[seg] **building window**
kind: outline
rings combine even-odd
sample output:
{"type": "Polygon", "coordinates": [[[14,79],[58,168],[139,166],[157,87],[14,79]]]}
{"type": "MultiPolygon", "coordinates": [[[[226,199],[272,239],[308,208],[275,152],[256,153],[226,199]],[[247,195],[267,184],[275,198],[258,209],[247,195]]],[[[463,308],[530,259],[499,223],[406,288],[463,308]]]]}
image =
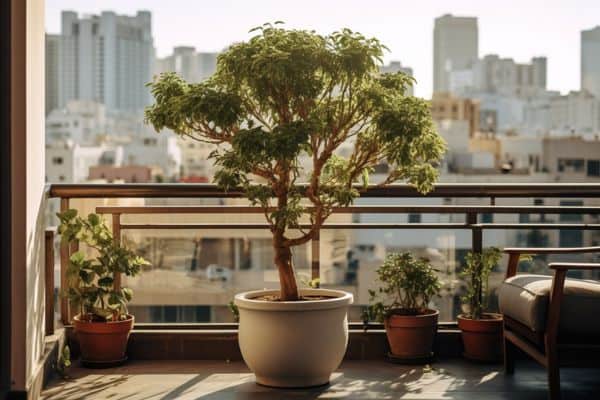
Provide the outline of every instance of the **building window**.
{"type": "Polygon", "coordinates": [[[157,144],[157,139],[153,138],[146,138],[143,140],[143,144],[146,146],[156,146],[157,144]]]}
{"type": "Polygon", "coordinates": [[[587,176],[591,176],[598,177],[600,176],[600,160],[588,160],[587,163],[587,176]]]}
{"type": "Polygon", "coordinates": [[[408,213],[408,222],[411,223],[421,223],[421,214],[410,213],[409,215],[408,213]]]}
{"type": "Polygon", "coordinates": [[[52,163],[55,165],[62,165],[63,163],[63,158],[61,157],[53,157],[52,159],[52,163]]]}
{"type": "Polygon", "coordinates": [[[484,223],[493,223],[493,214],[491,213],[482,213],[481,216],[481,222],[484,223]]]}
{"type": "Polygon", "coordinates": [[[558,163],[557,168],[559,172],[573,173],[576,172],[584,172],[584,159],[558,159],[558,163]]]}

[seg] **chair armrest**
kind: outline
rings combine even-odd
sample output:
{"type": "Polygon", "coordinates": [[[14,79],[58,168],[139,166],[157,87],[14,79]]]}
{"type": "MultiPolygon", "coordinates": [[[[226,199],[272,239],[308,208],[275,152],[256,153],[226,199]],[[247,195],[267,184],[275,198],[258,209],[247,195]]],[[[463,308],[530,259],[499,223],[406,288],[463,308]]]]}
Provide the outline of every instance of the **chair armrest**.
{"type": "Polygon", "coordinates": [[[560,262],[556,263],[550,263],[549,266],[550,269],[557,270],[600,270],[600,263],[577,263],[560,262]]]}
{"type": "Polygon", "coordinates": [[[600,246],[593,246],[591,247],[583,247],[561,248],[505,248],[503,251],[508,254],[566,254],[585,253],[589,253],[600,252],[600,246]]]}
{"type": "Polygon", "coordinates": [[[509,255],[509,259],[505,279],[516,275],[519,259],[522,254],[529,254],[533,255],[538,254],[566,254],[589,253],[593,253],[597,252],[600,253],[600,246],[594,246],[590,247],[582,247],[560,248],[505,248],[503,251],[509,255]]]}

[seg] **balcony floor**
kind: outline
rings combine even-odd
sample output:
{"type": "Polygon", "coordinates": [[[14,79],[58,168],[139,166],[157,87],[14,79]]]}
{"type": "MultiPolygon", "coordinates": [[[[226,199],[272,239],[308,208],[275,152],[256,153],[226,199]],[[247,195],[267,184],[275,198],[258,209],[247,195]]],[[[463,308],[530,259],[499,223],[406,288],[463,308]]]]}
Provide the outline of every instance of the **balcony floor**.
{"type": "MultiPolygon", "coordinates": [[[[102,370],[93,370],[74,367],[70,370],[71,379],[52,381],[41,396],[45,400],[104,399],[150,400],[184,400],[201,399],[205,400],[258,399],[264,400],[297,399],[476,399],[547,400],[546,378],[544,370],[533,363],[519,362],[514,377],[505,377],[499,365],[483,365],[469,363],[460,359],[447,359],[434,363],[431,370],[418,366],[402,366],[380,361],[346,361],[334,374],[328,387],[306,390],[277,390],[259,386],[254,383],[253,376],[242,362],[198,361],[135,361],[121,367],[102,370]]],[[[567,370],[562,370],[563,399],[600,399],[600,372],[596,370],[567,370]]]]}

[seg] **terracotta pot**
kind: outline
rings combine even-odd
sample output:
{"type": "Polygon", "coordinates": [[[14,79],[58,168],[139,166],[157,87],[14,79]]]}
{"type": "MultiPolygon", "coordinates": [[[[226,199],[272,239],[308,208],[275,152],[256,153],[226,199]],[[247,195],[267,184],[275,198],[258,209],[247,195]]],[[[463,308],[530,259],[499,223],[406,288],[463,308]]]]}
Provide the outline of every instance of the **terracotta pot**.
{"type": "Polygon", "coordinates": [[[503,337],[503,322],[502,315],[493,313],[482,314],[484,318],[476,320],[467,318],[463,315],[458,315],[458,325],[461,330],[461,334],[465,351],[464,352],[464,357],[475,361],[492,362],[500,361],[502,359],[503,345],[502,341],[503,337]]]}
{"type": "Polygon", "coordinates": [[[74,329],[78,340],[81,353],[81,359],[84,364],[97,366],[112,365],[122,362],[126,359],[126,349],[129,336],[134,324],[134,316],[128,315],[126,320],[110,322],[91,322],[81,321],[79,316],[75,316],[73,320],[74,329]]]}
{"type": "Polygon", "coordinates": [[[403,315],[393,314],[386,318],[384,322],[387,337],[391,350],[391,354],[395,360],[399,360],[416,361],[420,359],[426,360],[432,356],[433,344],[437,329],[439,312],[435,310],[427,310],[426,314],[418,315],[403,315]]]}
{"type": "Polygon", "coordinates": [[[318,386],[327,384],[333,371],[337,369],[345,354],[348,340],[347,309],[353,301],[353,295],[342,291],[321,289],[300,289],[300,295],[324,296],[329,298],[321,300],[293,301],[266,301],[255,299],[265,295],[279,294],[279,290],[262,290],[242,293],[235,296],[235,303],[238,307],[240,316],[238,338],[240,348],[243,358],[250,370],[254,372],[257,383],[268,386],[288,388],[318,386]]]}

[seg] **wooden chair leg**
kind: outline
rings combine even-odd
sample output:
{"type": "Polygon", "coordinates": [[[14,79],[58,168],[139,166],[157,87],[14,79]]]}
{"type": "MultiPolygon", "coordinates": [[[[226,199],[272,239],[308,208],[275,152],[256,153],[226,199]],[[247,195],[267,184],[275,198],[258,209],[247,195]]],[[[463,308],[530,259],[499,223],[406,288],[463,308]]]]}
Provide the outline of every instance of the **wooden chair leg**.
{"type": "Polygon", "coordinates": [[[547,371],[549,391],[549,400],[560,400],[561,396],[560,383],[560,375],[558,359],[556,352],[556,349],[547,349],[547,371]]]}
{"type": "Polygon", "coordinates": [[[511,342],[510,342],[505,336],[503,340],[504,346],[504,370],[505,374],[510,375],[514,374],[515,368],[515,345],[511,342]]]}

